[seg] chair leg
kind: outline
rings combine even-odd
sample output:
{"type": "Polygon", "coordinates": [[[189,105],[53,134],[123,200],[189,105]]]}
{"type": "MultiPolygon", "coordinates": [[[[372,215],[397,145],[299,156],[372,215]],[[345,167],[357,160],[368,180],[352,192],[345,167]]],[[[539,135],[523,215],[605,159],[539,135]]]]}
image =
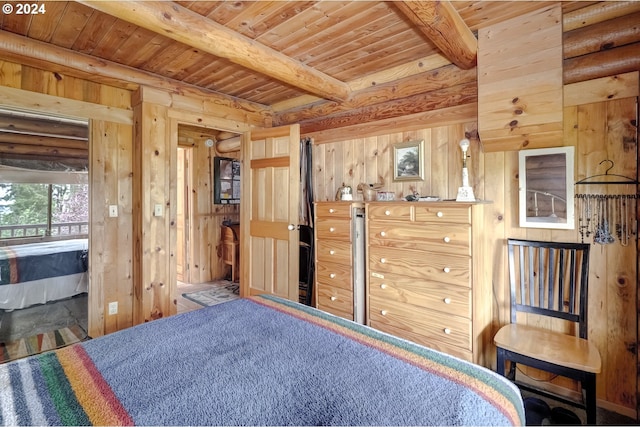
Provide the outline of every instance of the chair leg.
{"type": "Polygon", "coordinates": [[[504,376],[505,360],[505,358],[504,349],[498,347],[497,350],[497,361],[496,372],[500,375],[504,376]]]}
{"type": "Polygon", "coordinates": [[[596,374],[587,374],[584,382],[582,385],[585,391],[586,395],[585,401],[586,411],[586,423],[589,425],[596,425],[596,412],[597,408],[596,399],[596,374]]]}
{"type": "Polygon", "coordinates": [[[514,361],[510,361],[510,365],[509,372],[506,376],[509,380],[514,381],[515,381],[516,371],[516,362],[514,361]]]}
{"type": "Polygon", "coordinates": [[[505,358],[507,353],[505,349],[497,347],[497,367],[496,372],[501,375],[506,377],[511,381],[515,381],[516,362],[509,360],[509,372],[505,375],[505,362],[509,359],[505,358]]]}

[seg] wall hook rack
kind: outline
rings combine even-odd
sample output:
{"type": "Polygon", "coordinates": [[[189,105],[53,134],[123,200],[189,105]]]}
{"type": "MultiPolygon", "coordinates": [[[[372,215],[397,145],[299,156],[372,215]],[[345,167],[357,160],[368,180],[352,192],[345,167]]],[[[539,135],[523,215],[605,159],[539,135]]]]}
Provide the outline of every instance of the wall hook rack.
{"type": "Polygon", "coordinates": [[[604,174],[599,174],[587,177],[583,179],[576,182],[575,185],[584,184],[614,184],[619,185],[623,184],[627,185],[632,184],[640,184],[638,180],[621,175],[617,174],[610,174],[609,172],[615,165],[613,161],[609,159],[605,159],[598,164],[601,165],[606,162],[610,163],[610,166],[606,170],[604,174]],[[614,177],[616,180],[607,180],[606,176],[607,177],[614,177]],[[592,180],[597,178],[601,179],[592,181],[592,180]]]}

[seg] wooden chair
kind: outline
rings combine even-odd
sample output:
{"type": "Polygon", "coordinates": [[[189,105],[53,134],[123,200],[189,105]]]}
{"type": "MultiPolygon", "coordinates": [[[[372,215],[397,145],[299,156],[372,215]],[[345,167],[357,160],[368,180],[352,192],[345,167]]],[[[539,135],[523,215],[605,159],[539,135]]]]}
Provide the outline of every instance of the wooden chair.
{"type": "Polygon", "coordinates": [[[596,374],[601,371],[601,359],[598,349],[587,340],[587,312],[589,244],[548,242],[508,239],[508,256],[511,303],[510,323],[502,327],[493,339],[497,347],[497,372],[505,376],[505,361],[510,361],[510,369],[506,376],[520,387],[586,410],[587,424],[596,424],[596,374]],[[516,367],[518,363],[581,382],[582,399],[577,401],[516,380],[516,367]],[[564,325],[567,332],[558,332],[564,325]],[[553,330],[547,329],[553,323],[553,330]],[[551,320],[548,317],[564,320],[551,320]],[[522,324],[526,318],[527,324],[522,324]]]}

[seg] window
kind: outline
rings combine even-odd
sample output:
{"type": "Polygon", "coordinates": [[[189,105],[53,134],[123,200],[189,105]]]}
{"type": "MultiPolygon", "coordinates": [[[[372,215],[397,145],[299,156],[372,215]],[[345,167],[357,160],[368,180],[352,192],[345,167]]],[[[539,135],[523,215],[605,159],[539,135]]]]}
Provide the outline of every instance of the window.
{"type": "Polygon", "coordinates": [[[27,183],[6,183],[0,185],[0,235],[1,239],[46,236],[62,237],[66,235],[73,236],[88,234],[88,184],[49,184],[27,183]]]}

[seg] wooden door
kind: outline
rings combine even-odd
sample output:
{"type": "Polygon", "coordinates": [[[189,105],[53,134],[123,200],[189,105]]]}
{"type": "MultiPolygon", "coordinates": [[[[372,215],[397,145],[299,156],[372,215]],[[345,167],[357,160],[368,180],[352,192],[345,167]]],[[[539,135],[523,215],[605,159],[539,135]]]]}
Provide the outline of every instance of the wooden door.
{"type": "Polygon", "coordinates": [[[298,302],[299,241],[298,226],[300,182],[300,146],[299,125],[294,125],[251,131],[245,134],[242,141],[241,204],[241,273],[240,282],[241,296],[245,296],[268,293],[298,302]]]}

